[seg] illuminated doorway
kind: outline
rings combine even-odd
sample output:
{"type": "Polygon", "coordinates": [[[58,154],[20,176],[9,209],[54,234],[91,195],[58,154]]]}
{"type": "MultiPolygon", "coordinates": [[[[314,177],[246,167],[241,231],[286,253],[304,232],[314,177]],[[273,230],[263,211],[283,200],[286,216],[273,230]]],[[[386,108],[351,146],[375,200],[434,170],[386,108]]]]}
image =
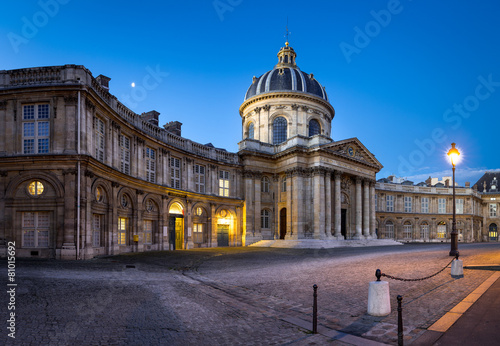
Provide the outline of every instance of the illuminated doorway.
{"type": "Polygon", "coordinates": [[[169,242],[172,246],[174,250],[183,248],[184,236],[184,218],[183,213],[184,215],[183,207],[178,203],[173,203],[169,210],[169,242]]]}
{"type": "Polygon", "coordinates": [[[228,211],[223,209],[219,212],[217,224],[217,246],[221,247],[225,247],[229,246],[229,237],[231,221],[231,217],[228,211]]]}
{"type": "Polygon", "coordinates": [[[489,237],[490,241],[496,241],[498,240],[498,236],[497,225],[494,223],[489,226],[489,237]]]}

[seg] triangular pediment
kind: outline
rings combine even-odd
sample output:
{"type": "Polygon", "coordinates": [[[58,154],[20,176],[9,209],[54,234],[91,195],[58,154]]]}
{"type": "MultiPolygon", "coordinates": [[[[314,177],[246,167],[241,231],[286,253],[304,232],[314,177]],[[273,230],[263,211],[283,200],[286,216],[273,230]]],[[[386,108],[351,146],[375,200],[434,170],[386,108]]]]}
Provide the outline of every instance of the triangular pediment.
{"type": "Polygon", "coordinates": [[[352,138],[326,144],[321,146],[321,150],[325,150],[334,155],[342,157],[349,160],[369,165],[375,167],[380,170],[384,167],[367,148],[356,138],[352,138]]]}

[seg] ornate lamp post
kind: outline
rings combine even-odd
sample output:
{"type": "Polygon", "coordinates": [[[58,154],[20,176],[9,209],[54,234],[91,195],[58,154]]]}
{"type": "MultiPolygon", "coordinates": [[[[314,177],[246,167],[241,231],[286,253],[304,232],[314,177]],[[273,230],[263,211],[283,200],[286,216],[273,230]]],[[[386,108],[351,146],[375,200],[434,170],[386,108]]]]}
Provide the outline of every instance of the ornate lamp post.
{"type": "Polygon", "coordinates": [[[456,143],[452,143],[452,148],[449,150],[447,155],[449,156],[452,164],[453,177],[452,181],[453,187],[453,218],[452,222],[451,243],[451,249],[449,253],[450,256],[455,256],[458,251],[458,236],[456,226],[456,210],[455,187],[455,166],[458,160],[460,153],[455,147],[456,143]]]}

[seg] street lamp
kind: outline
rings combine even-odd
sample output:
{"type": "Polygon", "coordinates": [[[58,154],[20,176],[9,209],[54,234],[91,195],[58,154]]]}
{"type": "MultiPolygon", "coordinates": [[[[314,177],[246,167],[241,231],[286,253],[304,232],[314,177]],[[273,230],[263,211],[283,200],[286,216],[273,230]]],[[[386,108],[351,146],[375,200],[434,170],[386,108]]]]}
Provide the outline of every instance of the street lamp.
{"type": "Polygon", "coordinates": [[[452,182],[453,186],[453,218],[452,222],[451,243],[451,249],[449,253],[450,256],[455,256],[458,252],[458,237],[456,227],[456,210],[455,187],[455,166],[459,158],[460,153],[455,147],[456,143],[451,143],[452,147],[448,152],[448,156],[449,156],[452,164],[453,178],[452,182]]]}

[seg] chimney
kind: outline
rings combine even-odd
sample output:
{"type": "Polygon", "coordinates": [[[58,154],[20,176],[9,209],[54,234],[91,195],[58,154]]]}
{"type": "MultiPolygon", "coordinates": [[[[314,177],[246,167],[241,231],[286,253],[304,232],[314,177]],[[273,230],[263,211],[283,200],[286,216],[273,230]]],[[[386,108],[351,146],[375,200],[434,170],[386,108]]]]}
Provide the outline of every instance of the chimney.
{"type": "Polygon", "coordinates": [[[164,125],[164,127],[166,130],[167,131],[178,136],[181,136],[181,129],[182,123],[181,123],[177,121],[171,121],[164,125]]]}
{"type": "Polygon", "coordinates": [[[466,188],[470,188],[470,182],[465,182],[465,186],[466,188]]]}
{"type": "Polygon", "coordinates": [[[145,121],[157,126],[159,125],[159,117],[160,113],[154,110],[147,112],[141,114],[140,117],[145,121]]]}
{"type": "Polygon", "coordinates": [[[450,187],[450,183],[449,179],[446,179],[445,182],[445,187],[450,187]]]}
{"type": "Polygon", "coordinates": [[[98,76],[97,75],[96,80],[100,86],[104,88],[107,91],[109,91],[109,80],[110,82],[111,78],[105,76],[101,74],[101,75],[98,76]]]}

